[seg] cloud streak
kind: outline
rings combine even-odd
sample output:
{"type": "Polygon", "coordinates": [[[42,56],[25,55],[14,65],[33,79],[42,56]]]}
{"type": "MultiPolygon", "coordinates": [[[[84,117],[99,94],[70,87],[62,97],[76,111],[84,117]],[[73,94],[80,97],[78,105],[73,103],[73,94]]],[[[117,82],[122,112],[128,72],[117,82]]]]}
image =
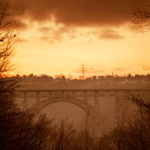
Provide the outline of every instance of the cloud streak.
{"type": "Polygon", "coordinates": [[[102,39],[106,39],[115,40],[119,40],[125,38],[119,34],[119,33],[113,30],[109,30],[111,29],[107,30],[103,30],[100,34],[99,38],[102,39]]]}

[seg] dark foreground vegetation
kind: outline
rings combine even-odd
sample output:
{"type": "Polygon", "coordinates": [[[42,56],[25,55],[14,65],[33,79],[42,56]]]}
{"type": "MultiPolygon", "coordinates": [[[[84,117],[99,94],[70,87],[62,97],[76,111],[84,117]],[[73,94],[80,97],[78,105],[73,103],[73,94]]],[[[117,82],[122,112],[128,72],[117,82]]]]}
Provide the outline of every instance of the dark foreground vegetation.
{"type": "Polygon", "coordinates": [[[125,124],[120,124],[118,121],[116,128],[101,137],[96,137],[88,132],[86,129],[82,131],[77,131],[70,125],[63,122],[56,124],[51,120],[46,119],[44,116],[39,117],[39,119],[35,119],[35,115],[32,113],[21,111],[13,102],[13,92],[17,82],[13,80],[9,80],[1,78],[0,81],[0,149],[3,150],[135,150],[133,149],[140,150],[149,150],[150,144],[150,106],[137,99],[133,99],[133,102],[137,104],[139,112],[139,115],[133,120],[129,120],[129,122],[125,124]]]}

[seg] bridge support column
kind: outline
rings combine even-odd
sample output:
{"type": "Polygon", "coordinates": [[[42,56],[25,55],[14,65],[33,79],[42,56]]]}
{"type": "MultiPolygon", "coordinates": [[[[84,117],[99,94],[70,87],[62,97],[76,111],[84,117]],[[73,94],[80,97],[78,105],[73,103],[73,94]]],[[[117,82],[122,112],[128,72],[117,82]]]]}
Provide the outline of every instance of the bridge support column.
{"type": "Polygon", "coordinates": [[[49,98],[52,98],[52,92],[49,92],[49,96],[48,94],[49,98]]]}
{"type": "Polygon", "coordinates": [[[128,120],[128,110],[129,112],[127,97],[127,91],[122,91],[124,92],[117,92],[115,96],[116,97],[115,108],[115,116],[116,124],[118,127],[122,127],[125,126],[128,120]]]}
{"type": "Polygon", "coordinates": [[[72,97],[76,98],[76,91],[72,91],[72,97]]]}
{"type": "Polygon", "coordinates": [[[87,104],[87,93],[88,92],[84,91],[83,96],[83,102],[84,100],[87,104]]]}
{"type": "Polygon", "coordinates": [[[94,106],[95,110],[99,110],[99,104],[98,95],[98,91],[95,91],[94,100],[94,106]]]}
{"type": "Polygon", "coordinates": [[[36,92],[36,103],[37,105],[40,101],[40,92],[36,92]]]}
{"type": "Polygon", "coordinates": [[[124,94],[121,98],[121,107],[122,105],[121,110],[122,124],[122,125],[126,125],[128,122],[131,115],[130,111],[130,107],[128,99],[128,91],[124,91],[124,94]]]}
{"type": "Polygon", "coordinates": [[[118,107],[120,107],[119,100],[119,95],[117,91],[115,94],[115,113],[114,111],[115,115],[115,124],[118,128],[120,125],[120,114],[119,116],[120,112],[120,108],[118,107]]]}
{"type": "Polygon", "coordinates": [[[24,96],[23,105],[23,110],[27,110],[27,94],[28,93],[24,92],[24,96]]]}

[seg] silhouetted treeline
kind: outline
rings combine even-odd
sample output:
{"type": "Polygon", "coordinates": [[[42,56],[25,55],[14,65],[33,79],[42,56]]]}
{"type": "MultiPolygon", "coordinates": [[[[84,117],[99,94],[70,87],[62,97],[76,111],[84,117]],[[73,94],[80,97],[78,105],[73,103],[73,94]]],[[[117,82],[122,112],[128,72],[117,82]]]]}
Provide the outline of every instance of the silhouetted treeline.
{"type": "Polygon", "coordinates": [[[42,86],[42,89],[93,89],[112,88],[119,88],[117,89],[126,88],[132,89],[139,88],[150,88],[150,76],[149,74],[145,75],[137,75],[133,76],[129,74],[130,75],[122,77],[120,76],[94,76],[90,78],[86,78],[85,80],[79,79],[71,79],[66,77],[62,75],[58,76],[55,78],[52,77],[47,75],[36,76],[36,75],[31,74],[27,76],[26,75],[22,76],[17,75],[13,77],[9,77],[15,79],[16,79],[20,81],[20,88],[27,89],[40,89],[42,86]]]}
{"type": "MultiPolygon", "coordinates": [[[[150,79],[150,74],[142,75],[144,74],[139,74],[131,75],[133,74],[129,74],[127,75],[122,76],[116,75],[108,75],[102,76],[104,75],[98,76],[99,75],[94,75],[90,77],[87,77],[83,80],[87,80],[89,79],[94,80],[109,79],[150,79]]],[[[15,74],[17,75],[13,75],[12,77],[25,78],[39,78],[37,79],[46,78],[50,79],[63,80],[74,80],[74,79],[78,80],[82,80],[84,79],[80,78],[80,75],[79,77],[75,77],[71,76],[68,77],[63,74],[55,75],[55,77],[45,74],[39,75],[30,74],[26,75],[25,74],[23,75],[15,74]]]]}

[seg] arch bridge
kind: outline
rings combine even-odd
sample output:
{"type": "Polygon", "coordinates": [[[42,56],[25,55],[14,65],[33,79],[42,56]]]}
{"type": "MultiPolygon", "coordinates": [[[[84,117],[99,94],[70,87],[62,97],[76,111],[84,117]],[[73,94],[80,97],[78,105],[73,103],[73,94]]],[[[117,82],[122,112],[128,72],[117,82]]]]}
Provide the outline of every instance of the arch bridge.
{"type": "Polygon", "coordinates": [[[133,97],[140,97],[145,100],[150,98],[150,89],[55,89],[53,90],[16,90],[16,98],[22,98],[23,100],[23,106],[24,110],[28,109],[33,111],[37,114],[43,109],[48,106],[55,103],[66,102],[76,105],[90,115],[95,121],[95,123],[100,125],[103,121],[103,124],[108,125],[110,124],[106,118],[101,111],[99,106],[101,105],[100,102],[102,97],[109,97],[111,96],[115,98],[115,105],[116,117],[119,113],[119,110],[121,107],[123,105],[133,97]],[[29,108],[28,107],[28,103],[32,97],[33,98],[35,99],[35,104],[29,108]]]}

